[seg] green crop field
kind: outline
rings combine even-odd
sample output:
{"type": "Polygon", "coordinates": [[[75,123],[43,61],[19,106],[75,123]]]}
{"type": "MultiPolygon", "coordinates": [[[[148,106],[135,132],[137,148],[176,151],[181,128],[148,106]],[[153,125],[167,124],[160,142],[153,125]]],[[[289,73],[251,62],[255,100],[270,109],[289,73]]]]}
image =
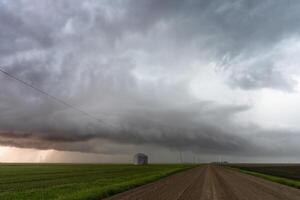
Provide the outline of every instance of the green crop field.
{"type": "Polygon", "coordinates": [[[145,166],[123,165],[114,165],[110,164],[105,165],[99,164],[0,164],[0,200],[29,199],[36,199],[40,200],[45,199],[100,199],[125,190],[150,182],[179,171],[192,167],[192,165],[149,165],[145,166]]]}

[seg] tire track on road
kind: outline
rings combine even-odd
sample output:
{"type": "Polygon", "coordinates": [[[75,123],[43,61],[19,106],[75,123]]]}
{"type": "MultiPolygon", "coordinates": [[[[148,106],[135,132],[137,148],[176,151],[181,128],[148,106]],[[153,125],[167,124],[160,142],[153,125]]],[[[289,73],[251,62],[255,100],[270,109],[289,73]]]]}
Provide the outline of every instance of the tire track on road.
{"type": "Polygon", "coordinates": [[[241,173],[235,170],[225,168],[220,166],[208,165],[188,170],[165,178],[153,183],[119,194],[105,200],[300,200],[300,190],[276,183],[270,182],[257,177],[241,173]]]}
{"type": "Polygon", "coordinates": [[[201,174],[203,174],[204,168],[199,167],[192,169],[164,178],[159,181],[145,185],[129,191],[122,194],[118,194],[106,200],[142,200],[140,199],[147,200],[167,200],[171,199],[174,200],[178,199],[185,190],[192,185],[201,174]],[[172,190],[169,189],[172,188],[172,190]]]}

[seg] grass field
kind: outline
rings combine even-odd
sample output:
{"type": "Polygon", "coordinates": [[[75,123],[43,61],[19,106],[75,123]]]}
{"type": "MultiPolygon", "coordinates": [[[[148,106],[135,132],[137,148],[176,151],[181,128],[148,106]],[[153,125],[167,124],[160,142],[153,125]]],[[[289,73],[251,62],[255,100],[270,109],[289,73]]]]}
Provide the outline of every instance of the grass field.
{"type": "Polygon", "coordinates": [[[145,166],[123,165],[80,164],[0,164],[0,200],[29,199],[36,199],[40,200],[45,199],[57,199],[61,200],[70,199],[100,199],[125,190],[150,182],[179,171],[192,167],[192,165],[149,165],[145,166]]]}
{"type": "Polygon", "coordinates": [[[231,167],[237,168],[242,172],[252,175],[256,176],[275,182],[287,185],[292,187],[299,188],[300,188],[300,165],[292,164],[239,164],[235,165],[231,165],[231,167]]]}

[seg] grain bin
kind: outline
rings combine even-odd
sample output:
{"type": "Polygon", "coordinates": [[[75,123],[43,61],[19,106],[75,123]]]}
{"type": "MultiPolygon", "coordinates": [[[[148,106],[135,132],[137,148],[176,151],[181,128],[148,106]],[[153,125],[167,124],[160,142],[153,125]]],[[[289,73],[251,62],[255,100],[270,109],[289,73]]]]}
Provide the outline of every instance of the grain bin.
{"type": "Polygon", "coordinates": [[[135,165],[147,165],[148,163],[148,156],[142,153],[136,153],[138,154],[134,155],[134,160],[133,160],[135,165]]]}

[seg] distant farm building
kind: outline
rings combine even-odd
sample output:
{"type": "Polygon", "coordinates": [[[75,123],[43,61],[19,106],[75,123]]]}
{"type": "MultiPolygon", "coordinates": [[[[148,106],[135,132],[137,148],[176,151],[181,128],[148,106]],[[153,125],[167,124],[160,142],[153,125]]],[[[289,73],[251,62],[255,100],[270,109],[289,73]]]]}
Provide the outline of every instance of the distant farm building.
{"type": "Polygon", "coordinates": [[[137,165],[147,165],[148,163],[148,156],[142,153],[139,153],[135,155],[134,158],[134,164],[137,165]]]}

